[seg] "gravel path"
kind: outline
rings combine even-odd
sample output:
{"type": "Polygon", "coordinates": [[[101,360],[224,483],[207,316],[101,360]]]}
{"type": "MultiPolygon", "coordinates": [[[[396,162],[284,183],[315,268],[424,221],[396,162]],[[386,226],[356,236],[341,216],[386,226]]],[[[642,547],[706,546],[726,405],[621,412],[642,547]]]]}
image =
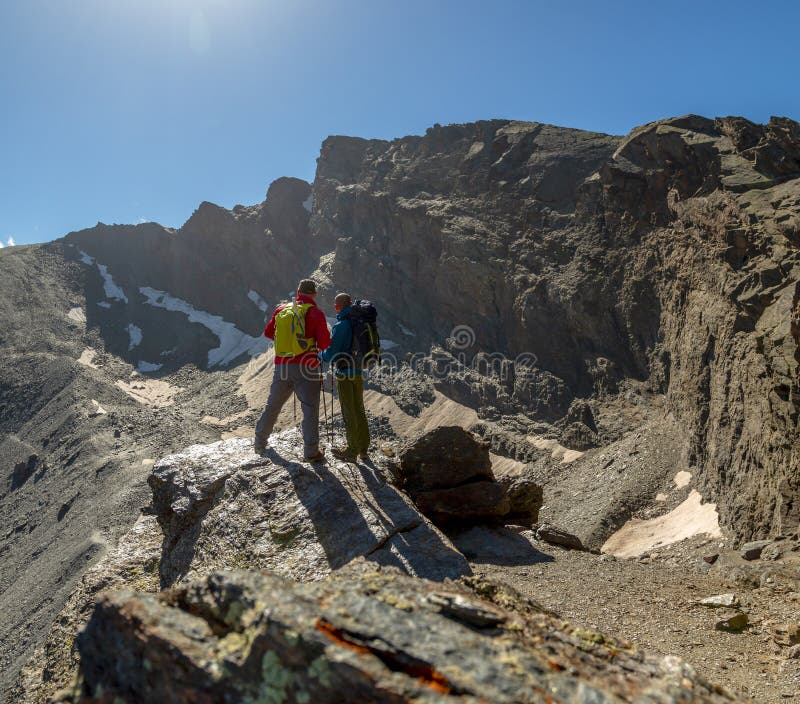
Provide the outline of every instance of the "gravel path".
{"type": "MultiPolygon", "coordinates": [[[[506,583],[550,609],[589,628],[617,635],[646,650],[679,656],[693,665],[709,681],[722,685],[741,698],[765,704],[800,701],[800,658],[788,658],[789,648],[777,646],[769,630],[774,623],[800,622],[800,593],[780,582],[762,587],[743,587],[740,573],[733,569],[708,572],[701,555],[720,550],[720,542],[696,539],[680,543],[641,560],[619,560],[612,557],[565,550],[555,546],[519,540],[529,534],[512,535],[510,531],[476,531],[455,542],[469,554],[475,572],[506,583]],[[711,595],[734,592],[750,616],[751,627],[740,633],[727,633],[713,629],[719,612],[697,604],[698,600],[711,595]]],[[[771,564],[753,568],[770,569],[771,564]]]]}

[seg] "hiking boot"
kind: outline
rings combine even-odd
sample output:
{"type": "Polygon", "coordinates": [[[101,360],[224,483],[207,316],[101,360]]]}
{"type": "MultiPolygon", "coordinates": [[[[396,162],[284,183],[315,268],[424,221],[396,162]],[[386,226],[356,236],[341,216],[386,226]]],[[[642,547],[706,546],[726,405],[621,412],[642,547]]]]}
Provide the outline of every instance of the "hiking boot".
{"type": "Polygon", "coordinates": [[[357,454],[346,447],[333,447],[331,450],[332,455],[338,459],[349,462],[355,462],[357,458],[357,454]]]}
{"type": "Polygon", "coordinates": [[[303,459],[307,462],[314,463],[318,463],[324,461],[325,457],[324,451],[320,450],[318,453],[312,456],[308,456],[303,459]]]}

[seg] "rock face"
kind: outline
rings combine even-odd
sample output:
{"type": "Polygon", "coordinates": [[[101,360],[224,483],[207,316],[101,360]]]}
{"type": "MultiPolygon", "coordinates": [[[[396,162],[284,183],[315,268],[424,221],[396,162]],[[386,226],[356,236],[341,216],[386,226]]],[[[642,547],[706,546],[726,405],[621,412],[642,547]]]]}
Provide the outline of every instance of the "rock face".
{"type": "Polygon", "coordinates": [[[652,658],[604,635],[574,627],[544,613],[509,590],[479,580],[446,585],[405,577],[397,570],[360,562],[321,582],[299,584],[270,573],[220,572],[156,596],[119,591],[102,597],[78,643],[81,656],[81,680],[62,700],[85,704],[108,702],[312,702],[316,703],[493,702],[497,704],[556,701],[585,702],[657,701],[662,702],[721,702],[733,700],[697,677],[690,667],[673,658],[652,658]]]}
{"type": "Polygon", "coordinates": [[[460,426],[442,426],[406,442],[399,454],[399,483],[409,494],[421,512],[438,523],[473,521],[484,519],[512,518],[529,523],[535,520],[542,500],[541,488],[526,477],[506,475],[497,481],[493,473],[488,444],[460,426]]]}
{"type": "MultiPolygon", "coordinates": [[[[380,305],[388,326],[415,331],[415,345],[437,342],[461,325],[446,351],[454,357],[434,374],[435,385],[463,403],[553,420],[563,415],[574,397],[616,392],[624,379],[645,380],[654,392],[666,394],[668,405],[689,437],[691,465],[697,465],[702,492],[717,501],[722,522],[740,538],[786,533],[800,522],[797,421],[800,414],[800,165],[800,126],[782,117],[759,126],[740,118],[710,119],[690,115],[644,125],[623,138],[529,123],[494,121],[431,128],[425,135],[386,142],[332,136],[323,145],[314,186],[313,232],[336,251],[330,274],[332,287],[357,289],[380,305]],[[499,355],[503,359],[486,374],[475,370],[499,355]]],[[[567,432],[566,442],[584,449],[594,444],[591,428],[584,424],[567,432]]]]}
{"type": "Polygon", "coordinates": [[[165,536],[159,569],[162,587],[219,568],[247,567],[273,570],[303,581],[322,578],[360,555],[382,565],[395,565],[413,575],[438,580],[457,577],[471,572],[465,559],[437,529],[424,519],[403,494],[387,483],[372,464],[332,461],[313,465],[300,461],[294,451],[303,444],[296,428],[272,437],[272,445],[265,457],[253,455],[251,440],[228,440],[206,446],[195,446],[157,462],[148,480],[153,490],[153,509],[165,536]]]}

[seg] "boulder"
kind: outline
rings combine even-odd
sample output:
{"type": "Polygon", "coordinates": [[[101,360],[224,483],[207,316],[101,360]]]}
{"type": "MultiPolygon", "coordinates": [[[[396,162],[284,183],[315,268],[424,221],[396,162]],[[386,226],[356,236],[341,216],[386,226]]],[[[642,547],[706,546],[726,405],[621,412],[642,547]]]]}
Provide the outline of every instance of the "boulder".
{"type": "Polygon", "coordinates": [[[548,523],[543,523],[536,527],[535,534],[537,539],[548,543],[561,546],[568,549],[585,550],[582,541],[576,536],[548,523]]]}
{"type": "Polygon", "coordinates": [[[760,558],[763,551],[770,543],[770,540],[760,540],[756,541],[753,541],[743,544],[740,549],[740,554],[743,559],[748,560],[756,560],[760,558]]]}
{"type": "Polygon", "coordinates": [[[748,626],[749,621],[747,614],[741,611],[734,609],[726,609],[719,614],[719,618],[715,623],[715,630],[731,632],[739,632],[743,630],[748,626]]]}
{"type": "Polygon", "coordinates": [[[800,546],[797,541],[784,538],[778,538],[763,548],[760,559],[773,561],[781,559],[785,557],[787,553],[799,552],[800,546]]]}
{"type": "Polygon", "coordinates": [[[698,604],[712,608],[727,607],[736,607],[740,604],[738,597],[732,593],[726,593],[707,597],[700,600],[698,604]]]}
{"type": "Polygon", "coordinates": [[[398,570],[359,561],[321,582],[299,583],[272,573],[237,571],[211,573],[202,579],[157,595],[121,591],[103,594],[78,642],[82,668],[77,686],[61,699],[78,704],[153,702],[302,702],[320,704],[484,703],[507,704],[538,701],[591,702],[640,701],[717,703],[733,701],[723,691],[710,685],[678,658],[648,656],[611,637],[581,629],[547,614],[506,587],[472,578],[461,584],[443,584],[407,577],[398,570]]]}
{"type": "Polygon", "coordinates": [[[779,646],[788,647],[794,646],[800,644],[800,622],[796,623],[786,623],[772,624],[770,628],[770,634],[774,642],[779,646]]]}
{"type": "Polygon", "coordinates": [[[406,443],[401,449],[399,455],[399,477],[402,487],[412,495],[420,491],[454,487],[473,481],[494,479],[489,451],[489,444],[468,431],[458,426],[443,426],[420,435],[406,443]]]}
{"type": "Polygon", "coordinates": [[[496,482],[493,474],[488,442],[458,426],[443,426],[418,436],[404,445],[400,452],[395,468],[395,481],[407,491],[421,512],[439,524],[457,521],[476,521],[506,517],[514,510],[519,513],[523,522],[532,520],[541,505],[541,488],[535,483],[521,480],[516,482],[496,482]],[[513,503],[509,490],[513,483],[513,503]]]}
{"type": "Polygon", "coordinates": [[[560,441],[562,445],[569,449],[581,451],[586,451],[599,445],[597,434],[584,424],[579,422],[575,422],[567,426],[562,433],[560,441]]]}
{"type": "Polygon", "coordinates": [[[376,469],[366,463],[351,464],[334,460],[318,464],[304,463],[295,452],[303,445],[296,428],[274,436],[267,456],[255,456],[249,440],[231,439],[208,445],[196,445],[156,463],[148,480],[153,491],[153,510],[165,536],[159,569],[163,588],[183,578],[221,568],[247,567],[273,570],[303,581],[321,579],[360,555],[380,564],[395,565],[413,575],[438,580],[469,574],[468,563],[444,535],[422,516],[403,493],[384,481],[376,469]]]}
{"type": "Polygon", "coordinates": [[[536,481],[526,465],[520,472],[510,471],[504,471],[496,472],[496,481],[505,488],[509,503],[509,511],[505,517],[506,521],[511,521],[517,524],[528,527],[537,522],[540,509],[543,503],[543,490],[541,484],[536,481]]]}

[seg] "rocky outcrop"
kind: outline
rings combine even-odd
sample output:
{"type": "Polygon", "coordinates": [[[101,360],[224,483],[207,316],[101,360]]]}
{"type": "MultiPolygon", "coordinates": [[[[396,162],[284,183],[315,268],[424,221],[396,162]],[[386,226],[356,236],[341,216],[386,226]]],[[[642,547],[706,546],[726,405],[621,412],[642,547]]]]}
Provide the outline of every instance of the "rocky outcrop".
{"type": "Polygon", "coordinates": [[[373,565],[394,566],[410,575],[440,581],[472,574],[468,562],[452,543],[417,511],[405,495],[387,483],[373,463],[350,464],[334,460],[313,466],[295,457],[295,450],[303,445],[296,428],[273,436],[266,456],[254,455],[251,441],[235,439],[191,447],[156,462],[149,478],[153,496],[152,505],[115,549],[85,574],[46,637],[44,645],[26,667],[14,693],[15,701],[31,704],[43,704],[73,677],[79,660],[74,638],[88,620],[100,592],[108,590],[155,591],[219,570],[264,569],[301,581],[318,581],[360,556],[373,565]]]}
{"type": "Polygon", "coordinates": [[[217,572],[157,596],[119,592],[103,595],[78,643],[81,656],[80,682],[60,700],[88,704],[110,701],[211,702],[243,701],[336,703],[469,702],[518,703],[540,701],[601,702],[639,701],[729,703],[733,698],[699,678],[689,666],[674,658],[656,658],[638,652],[627,643],[559,621],[506,588],[479,580],[447,585],[406,577],[397,570],[360,562],[320,582],[300,584],[270,573],[217,572]]]}
{"type": "Polygon", "coordinates": [[[422,513],[441,524],[492,519],[514,520],[528,525],[535,520],[542,502],[542,489],[527,476],[510,473],[495,478],[489,453],[489,444],[468,431],[458,426],[441,426],[406,442],[399,452],[397,478],[399,484],[409,495],[422,513]]]}
{"type": "MultiPolygon", "coordinates": [[[[415,331],[414,345],[439,343],[460,325],[445,352],[456,360],[440,366],[422,361],[438,389],[487,413],[519,411],[551,422],[563,416],[573,398],[616,393],[626,379],[645,381],[653,392],[666,394],[669,406],[690,438],[690,464],[697,467],[704,495],[718,502],[722,523],[743,539],[784,532],[800,522],[797,421],[800,416],[800,184],[798,123],[781,117],[759,126],[740,118],[710,119],[690,115],[643,125],[622,138],[531,123],[496,121],[432,128],[424,135],[386,142],[333,137],[324,142],[315,182],[314,235],[336,246],[330,285],[353,288],[379,303],[392,337],[408,344],[403,329],[415,331]],[[487,358],[498,361],[488,374],[475,371],[487,358]]],[[[565,444],[578,450],[597,443],[593,430],[584,423],[563,428],[565,444]]]]}
{"type": "Polygon", "coordinates": [[[304,581],[319,579],[361,555],[379,564],[395,565],[413,575],[438,580],[469,574],[469,565],[444,536],[419,514],[407,497],[386,482],[372,463],[350,464],[334,460],[310,466],[294,454],[302,444],[296,428],[273,437],[266,456],[254,456],[251,441],[234,439],[207,446],[195,446],[157,462],[148,480],[153,491],[153,509],[165,536],[159,570],[163,587],[220,568],[245,567],[272,570],[304,581]]]}

